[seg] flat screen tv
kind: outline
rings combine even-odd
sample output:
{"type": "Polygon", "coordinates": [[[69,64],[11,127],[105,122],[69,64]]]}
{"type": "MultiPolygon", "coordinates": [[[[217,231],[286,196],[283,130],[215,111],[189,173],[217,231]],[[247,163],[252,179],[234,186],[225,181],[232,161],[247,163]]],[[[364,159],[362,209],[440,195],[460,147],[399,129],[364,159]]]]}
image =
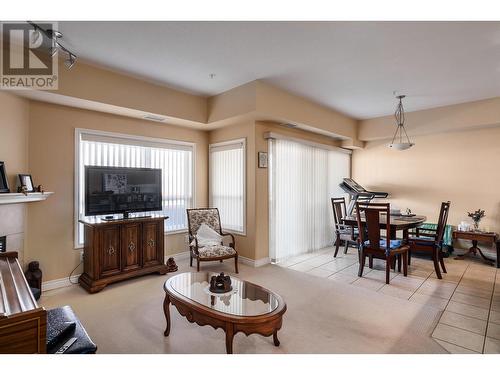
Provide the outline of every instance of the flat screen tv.
{"type": "Polygon", "coordinates": [[[130,212],[162,211],[162,186],[161,169],[113,167],[85,166],[85,216],[90,216],[116,214],[123,214],[126,218],[130,212]]]}

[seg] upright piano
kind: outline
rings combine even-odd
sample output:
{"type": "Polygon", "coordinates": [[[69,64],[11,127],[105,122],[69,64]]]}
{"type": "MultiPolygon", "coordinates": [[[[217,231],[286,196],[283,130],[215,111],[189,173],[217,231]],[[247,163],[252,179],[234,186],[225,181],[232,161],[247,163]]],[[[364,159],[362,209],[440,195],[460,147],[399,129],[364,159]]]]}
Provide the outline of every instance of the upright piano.
{"type": "Polygon", "coordinates": [[[47,312],[43,307],[39,307],[29,287],[21,267],[17,258],[17,252],[5,252],[0,254],[0,353],[19,354],[42,353],[46,353],[47,312]]]}

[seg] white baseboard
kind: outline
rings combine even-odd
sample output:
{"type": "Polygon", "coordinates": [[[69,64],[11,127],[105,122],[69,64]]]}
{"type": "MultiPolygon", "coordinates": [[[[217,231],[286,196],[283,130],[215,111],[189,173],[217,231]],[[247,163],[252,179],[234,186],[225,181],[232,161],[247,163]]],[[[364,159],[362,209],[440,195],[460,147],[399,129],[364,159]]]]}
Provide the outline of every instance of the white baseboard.
{"type": "MultiPolygon", "coordinates": [[[[256,260],[251,259],[240,255],[238,258],[240,263],[247,265],[251,267],[260,267],[262,266],[270,263],[270,258],[263,258],[256,260]]],[[[176,262],[181,261],[188,259],[189,259],[190,251],[185,251],[187,252],[183,252],[166,256],[165,257],[165,263],[169,257],[173,257],[176,262]]]]}
{"type": "Polygon", "coordinates": [[[270,258],[263,258],[255,260],[246,257],[240,256],[238,258],[241,263],[252,267],[260,267],[270,263],[270,258]]]}
{"type": "Polygon", "coordinates": [[[69,278],[68,277],[47,281],[42,283],[42,292],[50,290],[56,289],[73,285],[72,283],[77,283],[80,275],[75,275],[71,276],[71,283],[69,278]]]}
{"type": "Polygon", "coordinates": [[[168,259],[168,258],[173,257],[176,262],[187,259],[189,259],[190,252],[188,251],[184,251],[186,252],[183,252],[175,254],[165,255],[165,265],[168,259]]]}

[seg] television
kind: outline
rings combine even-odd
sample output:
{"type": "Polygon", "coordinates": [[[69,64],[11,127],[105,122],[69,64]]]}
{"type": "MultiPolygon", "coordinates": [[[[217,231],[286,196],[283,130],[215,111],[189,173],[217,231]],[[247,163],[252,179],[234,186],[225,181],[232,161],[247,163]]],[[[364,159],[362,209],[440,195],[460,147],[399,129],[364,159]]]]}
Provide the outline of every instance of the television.
{"type": "Polygon", "coordinates": [[[134,212],[162,211],[162,186],[161,169],[143,168],[117,167],[85,166],[85,216],[91,216],[115,214],[123,214],[123,218],[127,218],[129,213],[134,212]]]}

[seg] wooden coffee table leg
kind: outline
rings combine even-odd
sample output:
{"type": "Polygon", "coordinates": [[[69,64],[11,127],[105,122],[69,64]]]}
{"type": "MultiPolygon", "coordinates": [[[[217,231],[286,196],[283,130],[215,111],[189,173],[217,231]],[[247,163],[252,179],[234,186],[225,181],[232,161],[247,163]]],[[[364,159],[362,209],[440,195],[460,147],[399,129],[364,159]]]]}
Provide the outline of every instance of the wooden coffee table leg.
{"type": "Polygon", "coordinates": [[[232,323],[227,323],[226,326],[226,353],[229,354],[233,354],[233,346],[234,328],[232,323]]]}
{"type": "Polygon", "coordinates": [[[273,333],[273,339],[274,345],[278,347],[280,344],[280,342],[277,336],[277,331],[276,329],[273,333]]]}
{"type": "Polygon", "coordinates": [[[170,324],[171,326],[170,317],[170,310],[169,308],[170,304],[170,300],[168,295],[166,292],[163,306],[164,312],[166,320],[166,328],[164,332],[164,336],[169,336],[170,330],[170,324]]]}

